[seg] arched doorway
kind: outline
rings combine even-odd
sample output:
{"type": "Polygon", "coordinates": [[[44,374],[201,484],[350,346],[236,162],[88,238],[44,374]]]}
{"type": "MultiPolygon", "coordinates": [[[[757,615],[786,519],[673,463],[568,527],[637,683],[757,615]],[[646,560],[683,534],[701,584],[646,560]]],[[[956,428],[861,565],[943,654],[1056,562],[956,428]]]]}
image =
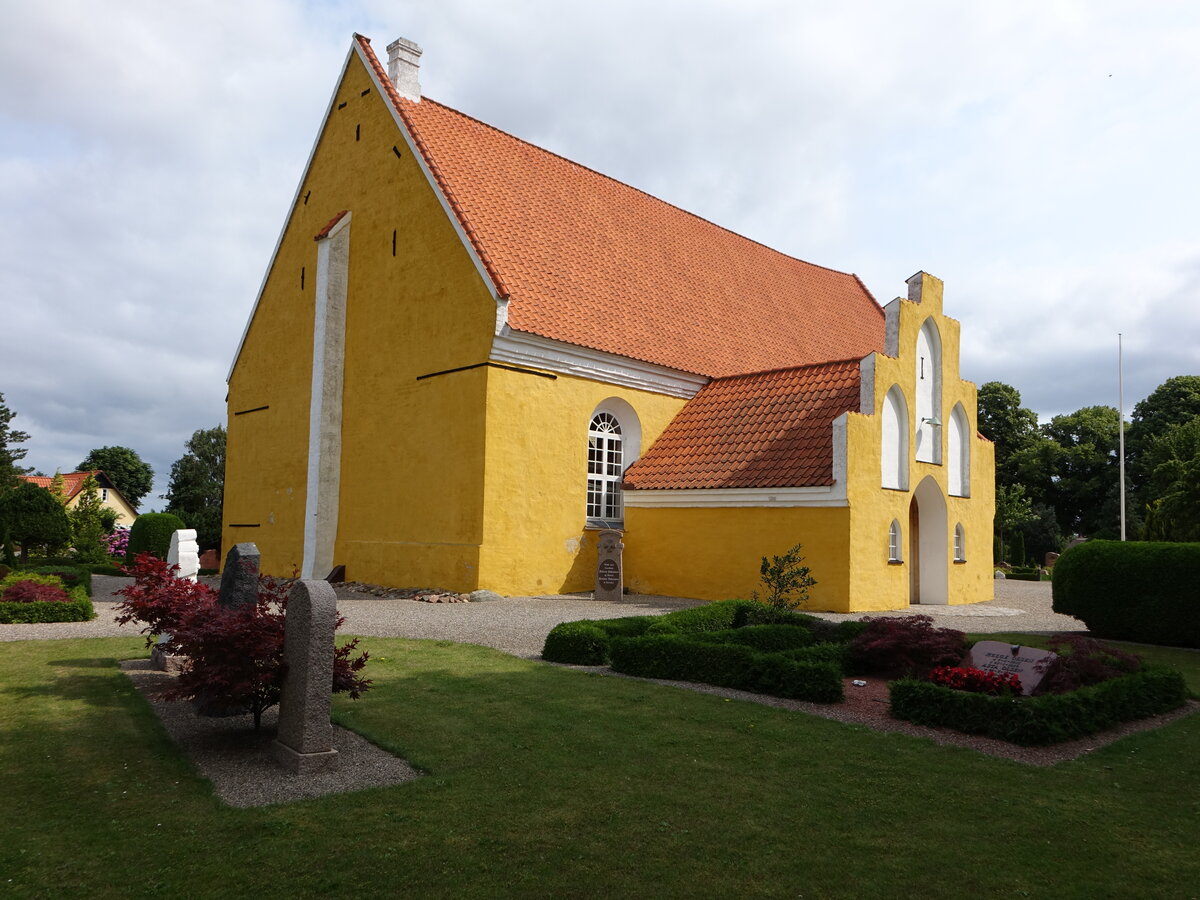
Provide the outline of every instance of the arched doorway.
{"type": "Polygon", "coordinates": [[[940,488],[932,476],[927,476],[918,486],[913,495],[909,512],[909,542],[910,604],[948,604],[947,566],[948,554],[947,508],[940,488]]]}

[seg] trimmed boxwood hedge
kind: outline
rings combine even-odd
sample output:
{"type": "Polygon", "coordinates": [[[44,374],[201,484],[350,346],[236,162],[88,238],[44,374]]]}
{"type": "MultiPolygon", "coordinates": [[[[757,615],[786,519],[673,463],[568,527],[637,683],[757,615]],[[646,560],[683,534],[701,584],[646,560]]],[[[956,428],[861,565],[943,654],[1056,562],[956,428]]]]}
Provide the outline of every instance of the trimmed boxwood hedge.
{"type": "Polygon", "coordinates": [[[97,616],[91,600],[84,595],[68,602],[37,602],[33,603],[0,601],[0,623],[9,624],[21,624],[89,621],[97,616]]]}
{"type": "Polygon", "coordinates": [[[1105,638],[1184,647],[1200,647],[1200,543],[1090,541],[1067,550],[1056,563],[1052,576],[1053,610],[1080,619],[1094,635],[1105,638]]]}
{"type": "MultiPolygon", "coordinates": [[[[31,602],[4,601],[0,590],[0,624],[22,624],[88,621],[97,616],[90,598],[81,583],[73,586],[65,586],[72,600],[65,602],[48,601],[31,602]]],[[[62,584],[60,576],[56,582],[54,578],[45,578],[46,574],[58,577],[57,571],[47,573],[29,573],[39,574],[45,583],[62,584]]],[[[20,580],[21,572],[12,573],[13,578],[20,580]]]]}
{"type": "Polygon", "coordinates": [[[952,728],[970,734],[979,734],[1026,746],[1045,745],[1087,736],[1124,722],[1163,713],[1182,706],[1188,697],[1183,675],[1176,671],[1148,666],[1140,671],[1064,694],[1050,694],[1020,699],[959,691],[929,682],[908,678],[890,684],[891,712],[893,716],[921,725],[952,728]]]}
{"type": "Polygon", "coordinates": [[[807,647],[815,643],[811,630],[799,625],[752,625],[746,627],[703,633],[696,636],[697,640],[713,643],[732,643],[745,645],[760,652],[780,652],[807,647]]]}
{"type": "Polygon", "coordinates": [[[680,635],[648,635],[638,638],[614,638],[609,646],[614,671],[644,677],[697,682],[790,698],[829,703],[839,702],[844,698],[841,672],[837,665],[826,661],[813,661],[779,653],[761,653],[743,644],[717,643],[680,635]]]}
{"type": "Polygon", "coordinates": [[[561,623],[553,628],[547,636],[542,653],[543,659],[553,662],[580,665],[603,665],[609,662],[609,640],[616,636],[635,637],[640,635],[661,618],[656,616],[638,616],[603,620],[581,620],[561,623]]]}

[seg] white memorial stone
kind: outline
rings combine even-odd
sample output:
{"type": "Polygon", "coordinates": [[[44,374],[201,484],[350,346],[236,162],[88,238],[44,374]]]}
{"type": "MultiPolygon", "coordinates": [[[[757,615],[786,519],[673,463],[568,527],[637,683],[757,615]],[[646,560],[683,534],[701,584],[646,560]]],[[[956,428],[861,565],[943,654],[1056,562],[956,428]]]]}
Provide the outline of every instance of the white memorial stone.
{"type": "Polygon", "coordinates": [[[199,549],[197,541],[197,531],[190,529],[175,530],[172,535],[167,556],[167,563],[178,566],[177,577],[184,578],[196,582],[199,570],[199,549]]]}

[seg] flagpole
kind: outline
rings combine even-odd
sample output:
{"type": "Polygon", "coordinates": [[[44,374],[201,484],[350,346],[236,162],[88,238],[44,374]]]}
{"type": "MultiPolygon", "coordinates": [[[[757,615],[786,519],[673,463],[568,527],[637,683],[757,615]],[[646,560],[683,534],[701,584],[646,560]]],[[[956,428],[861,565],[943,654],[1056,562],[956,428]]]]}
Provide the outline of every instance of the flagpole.
{"type": "Polygon", "coordinates": [[[1123,391],[1123,358],[1122,335],[1118,332],[1118,378],[1119,400],[1119,482],[1120,504],[1120,541],[1126,541],[1126,514],[1125,481],[1124,418],[1123,391]]]}

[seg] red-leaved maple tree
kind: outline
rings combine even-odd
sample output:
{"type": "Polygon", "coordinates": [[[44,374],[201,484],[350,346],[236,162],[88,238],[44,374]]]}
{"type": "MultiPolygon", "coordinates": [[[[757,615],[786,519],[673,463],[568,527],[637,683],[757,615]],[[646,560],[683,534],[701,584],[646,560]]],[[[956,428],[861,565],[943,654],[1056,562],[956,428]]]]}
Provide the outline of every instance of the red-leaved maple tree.
{"type": "MultiPolygon", "coordinates": [[[[284,672],[284,628],[289,582],[260,575],[256,603],[231,608],[218,603],[218,593],[206,585],[175,577],[176,567],[145,553],[138,556],[130,570],[136,581],[117,593],[125,598],[117,608],[118,623],[141,622],[149,646],[157,644],[164,652],[185,657],[187,661],[175,684],[163,695],[170,700],[196,700],[201,709],[246,711],[254,716],[255,730],[260,729],[262,713],[279,702],[284,672]],[[169,636],[160,644],[159,635],[169,636]]],[[[356,699],[372,685],[361,673],[369,658],[367,651],[352,657],[359,640],[354,639],[335,648],[331,691],[356,699]]],[[[345,618],[338,616],[335,627],[340,627],[345,618]]]]}

